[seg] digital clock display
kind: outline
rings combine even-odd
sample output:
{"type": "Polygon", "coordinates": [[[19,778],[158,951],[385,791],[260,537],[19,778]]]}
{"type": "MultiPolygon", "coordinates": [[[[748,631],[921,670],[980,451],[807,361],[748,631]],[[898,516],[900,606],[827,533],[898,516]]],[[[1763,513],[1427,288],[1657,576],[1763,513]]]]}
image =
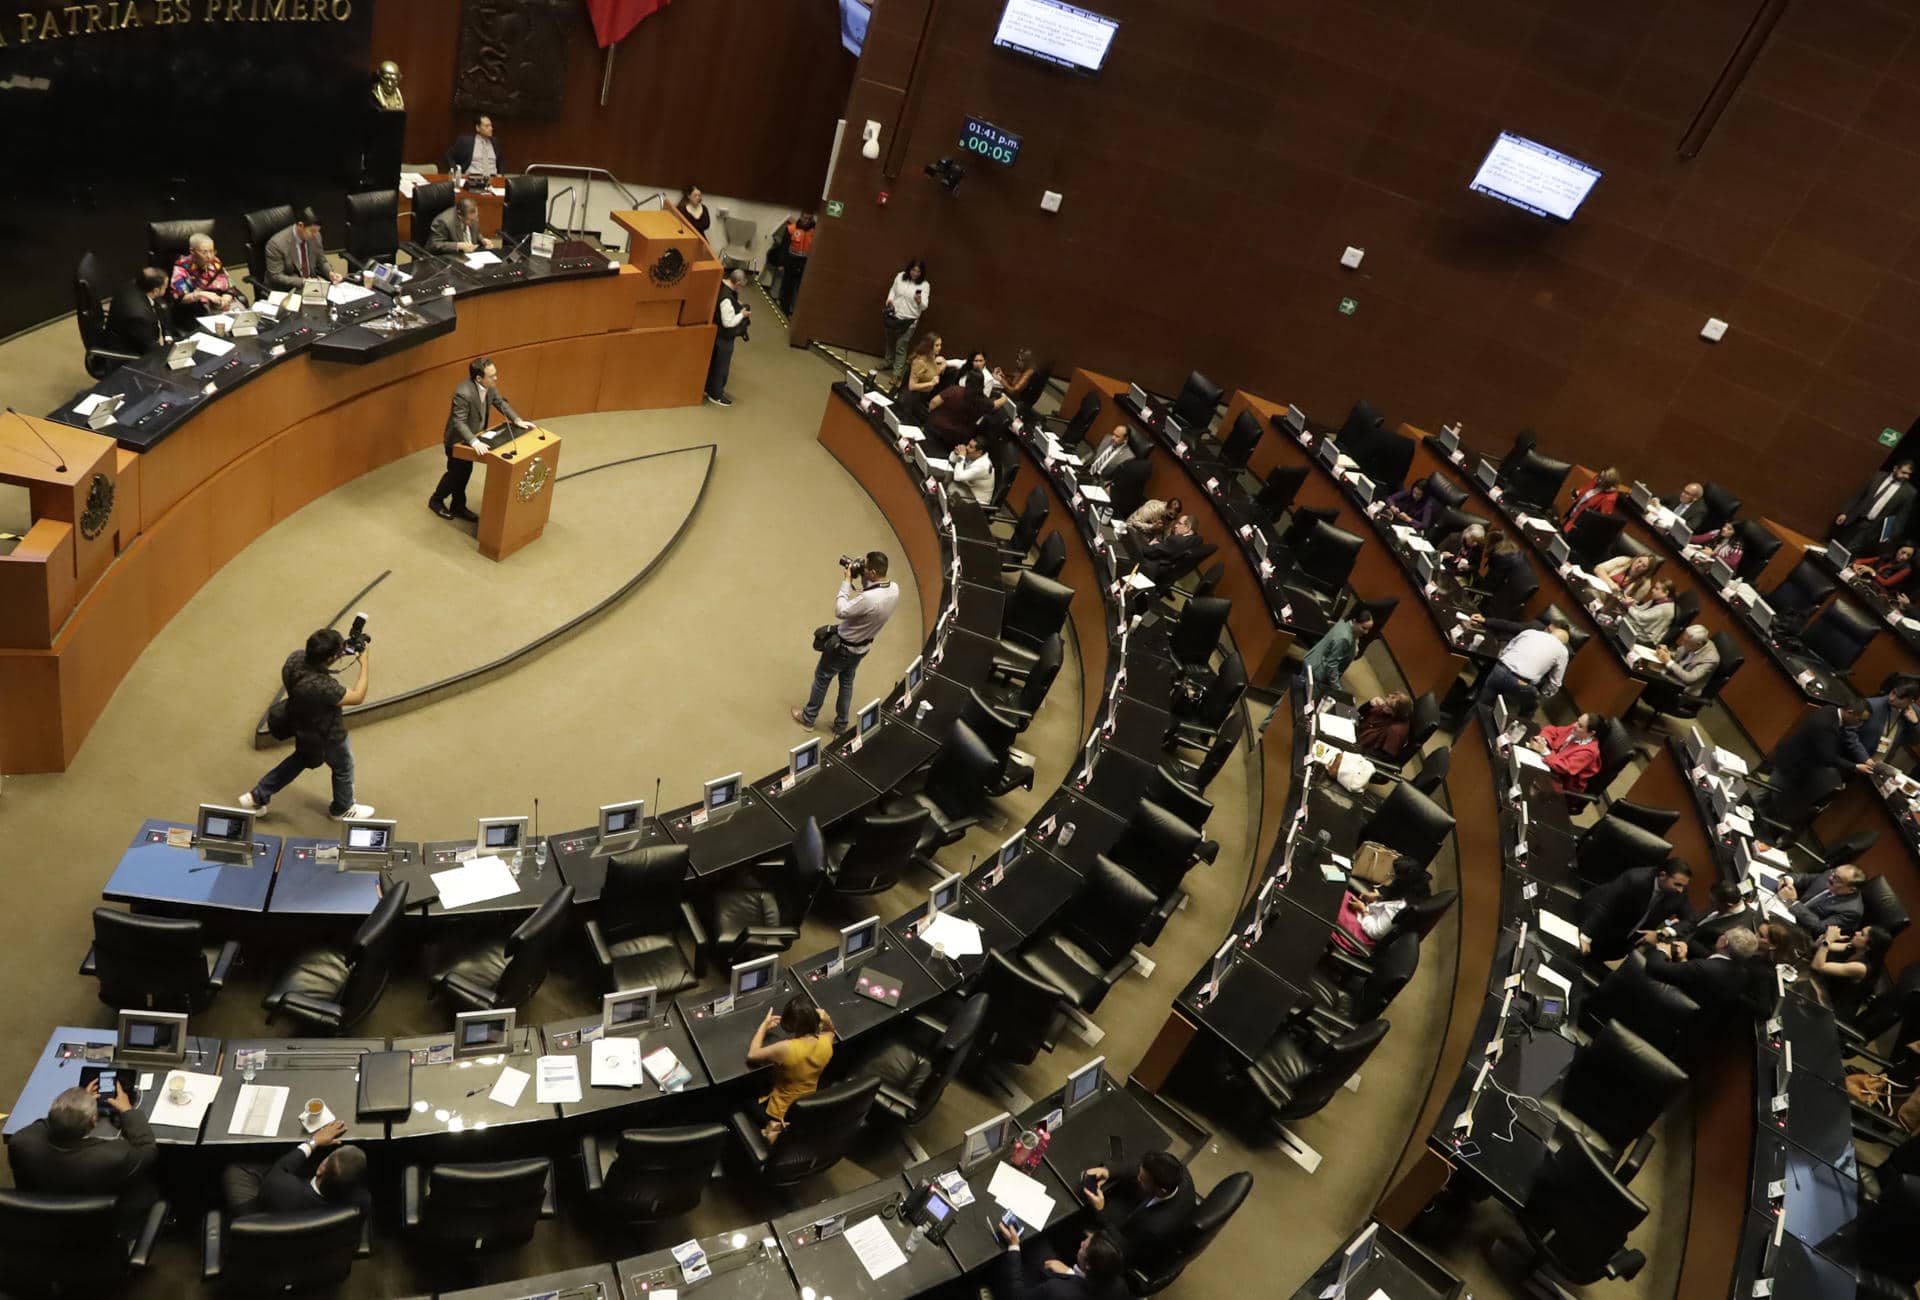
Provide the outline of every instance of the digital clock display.
{"type": "Polygon", "coordinates": [[[985,157],[1004,165],[1010,165],[1017,159],[1021,145],[1020,137],[981,120],[968,117],[965,122],[960,140],[961,148],[971,154],[985,157]]]}

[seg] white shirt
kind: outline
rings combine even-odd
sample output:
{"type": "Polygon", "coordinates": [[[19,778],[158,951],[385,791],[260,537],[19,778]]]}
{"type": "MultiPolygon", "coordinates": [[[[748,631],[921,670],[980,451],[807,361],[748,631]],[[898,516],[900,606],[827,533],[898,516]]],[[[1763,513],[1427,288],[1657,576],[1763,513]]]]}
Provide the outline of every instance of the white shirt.
{"type": "Polygon", "coordinates": [[[1568,660],[1568,649],[1558,639],[1545,630],[1529,628],[1514,636],[1501,653],[1498,661],[1519,677],[1531,683],[1543,698],[1550,697],[1559,691],[1568,660]]]}
{"type": "Polygon", "coordinates": [[[1889,475],[1870,507],[1866,517],[1871,520],[1878,518],[1900,486],[1902,481],[1889,475]]]}
{"type": "Polygon", "coordinates": [[[953,462],[953,479],[956,484],[963,485],[976,501],[983,506],[991,504],[994,484],[993,465],[990,457],[983,454],[963,463],[956,457],[953,462]]]}
{"type": "Polygon", "coordinates": [[[730,330],[736,328],[746,317],[742,309],[735,307],[733,300],[723,294],[720,299],[719,306],[720,323],[725,328],[730,330]]]}
{"type": "Polygon", "coordinates": [[[476,134],[474,138],[473,148],[468,170],[490,177],[497,174],[497,155],[490,139],[476,134]]]}
{"type": "Polygon", "coordinates": [[[867,587],[855,594],[849,581],[843,580],[836,597],[835,612],[840,621],[837,630],[843,643],[850,643],[848,650],[857,655],[866,653],[873,639],[891,616],[899,600],[900,588],[890,581],[867,587]]]}
{"type": "Polygon", "coordinates": [[[930,283],[924,279],[917,282],[910,280],[904,272],[894,278],[887,303],[895,316],[902,321],[917,320],[930,303],[930,283]]]}
{"type": "Polygon", "coordinates": [[[1131,457],[1131,448],[1124,442],[1117,445],[1109,440],[1103,444],[1091,463],[1088,471],[1095,476],[1103,476],[1111,467],[1113,461],[1123,456],[1131,457]]]}

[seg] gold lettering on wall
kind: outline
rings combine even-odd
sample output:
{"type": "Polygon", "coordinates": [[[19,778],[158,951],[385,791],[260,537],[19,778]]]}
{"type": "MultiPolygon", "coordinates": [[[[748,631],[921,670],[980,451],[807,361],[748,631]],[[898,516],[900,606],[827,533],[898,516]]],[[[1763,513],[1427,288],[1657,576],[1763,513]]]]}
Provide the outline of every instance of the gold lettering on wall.
{"type": "Polygon", "coordinates": [[[289,25],[296,23],[346,23],[353,17],[353,0],[203,0],[198,10],[192,0],[97,0],[93,3],[39,5],[14,10],[12,26],[0,25],[0,48],[46,42],[109,37],[117,32],[147,26],[218,25],[234,23],[289,25]]]}

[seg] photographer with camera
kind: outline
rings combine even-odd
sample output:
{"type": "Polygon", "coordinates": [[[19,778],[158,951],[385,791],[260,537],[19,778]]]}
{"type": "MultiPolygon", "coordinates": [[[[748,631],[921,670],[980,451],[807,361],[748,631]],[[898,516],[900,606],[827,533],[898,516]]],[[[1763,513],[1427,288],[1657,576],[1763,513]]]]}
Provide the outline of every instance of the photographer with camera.
{"type": "Polygon", "coordinates": [[[368,691],[368,648],[370,641],[364,614],[357,616],[347,638],[331,627],[317,630],[308,637],[304,648],[289,655],[280,670],[286,699],[276,702],[266,718],[271,732],[277,739],[294,738],[295,750],[265,774],[252,789],[238,797],[239,806],[261,815],[273,797],[303,772],[325,764],[331,769],[333,793],[329,814],[339,821],[371,818],[374,807],[354,802],[354,763],[341,710],[364,702],[368,691]],[[351,657],[358,657],[356,682],[350,690],[335,676],[334,665],[351,657]]]}
{"type": "Polygon", "coordinates": [[[855,675],[872,642],[898,606],[899,588],[887,579],[889,561],[885,552],[868,551],[864,559],[842,556],[839,561],[845,572],[834,603],[838,624],[823,625],[814,632],[814,645],[820,655],[807,705],[791,709],[791,717],[805,729],[814,730],[830,681],[840,678],[833,732],[845,731],[851,719],[855,675]],[[857,580],[862,589],[853,590],[857,580]]]}

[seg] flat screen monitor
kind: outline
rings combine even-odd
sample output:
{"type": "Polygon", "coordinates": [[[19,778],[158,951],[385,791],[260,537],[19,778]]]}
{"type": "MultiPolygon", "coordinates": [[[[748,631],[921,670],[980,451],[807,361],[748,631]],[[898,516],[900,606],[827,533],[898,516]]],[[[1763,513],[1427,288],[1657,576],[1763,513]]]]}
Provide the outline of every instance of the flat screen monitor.
{"type": "Polygon", "coordinates": [[[821,749],[823,742],[822,738],[816,737],[791,748],[789,752],[789,775],[796,780],[819,765],[821,749]]]}
{"type": "Polygon", "coordinates": [[[737,800],[740,794],[742,773],[737,772],[704,782],[703,807],[710,813],[729,806],[737,800]]]}
{"type": "Polygon", "coordinates": [[[1530,139],[1501,131],[1472,181],[1469,188],[1536,215],[1565,221],[1571,219],[1603,173],[1597,169],[1530,139]]]}
{"type": "Polygon", "coordinates": [[[906,697],[910,699],[920,686],[925,676],[923,656],[916,656],[909,664],[903,676],[904,689],[906,697]]]}
{"type": "Polygon", "coordinates": [[[1630,486],[1630,497],[1634,504],[1643,512],[1648,509],[1652,501],[1651,493],[1644,483],[1636,480],[1630,486]]]}
{"type": "Polygon", "coordinates": [[[929,922],[937,915],[956,906],[960,900],[962,878],[956,873],[948,873],[930,889],[927,916],[929,922]]]}
{"type": "Polygon", "coordinates": [[[524,817],[503,818],[483,818],[478,821],[476,840],[477,851],[482,855],[517,854],[524,844],[528,818],[524,817]]]}
{"type": "Polygon", "coordinates": [[[599,837],[603,840],[621,836],[635,835],[641,831],[645,816],[646,803],[643,799],[600,806],[598,813],[599,837]]]}
{"type": "Polygon", "coordinates": [[[505,1052],[516,1021],[515,1009],[504,1009],[457,1013],[455,1018],[454,1053],[456,1057],[471,1057],[505,1052]]]}
{"type": "Polygon", "coordinates": [[[1474,472],[1474,476],[1485,488],[1492,488],[1496,483],[1498,472],[1492,462],[1482,459],[1477,465],[1474,472]]]}
{"type": "Polygon", "coordinates": [[[1008,1148],[1013,1126],[1012,1116],[1005,1111],[967,1130],[964,1135],[960,1163],[963,1168],[970,1168],[997,1157],[1008,1148]]]}
{"type": "Polygon", "coordinates": [[[1003,871],[1012,865],[1024,850],[1024,840],[1026,832],[1023,827],[1004,841],[997,854],[997,864],[1003,871]]]}
{"type": "Polygon", "coordinates": [[[1571,549],[1564,536],[1556,534],[1548,540],[1548,550],[1551,558],[1556,565],[1565,565],[1571,561],[1571,549]]]}
{"type": "Polygon", "coordinates": [[[203,803],[198,808],[194,838],[197,845],[238,849],[251,852],[253,814],[247,810],[203,803]]]}
{"type": "Polygon", "coordinates": [[[779,956],[775,954],[736,964],[732,967],[730,981],[730,993],[734,1001],[771,986],[779,956]]]}
{"type": "Polygon", "coordinates": [[[187,1014],[181,1013],[135,1010],[123,1010],[118,1013],[117,1032],[113,1060],[122,1065],[147,1065],[163,1067],[181,1063],[185,1057],[187,1037],[187,1014]]]}
{"type": "Polygon", "coordinates": [[[861,709],[857,717],[857,735],[864,739],[879,726],[882,719],[882,700],[875,699],[861,709]]]}
{"type": "Polygon", "coordinates": [[[1315,453],[1316,458],[1329,470],[1333,469],[1337,466],[1340,455],[1340,449],[1334,440],[1329,438],[1321,442],[1315,453]]]}
{"type": "Polygon", "coordinates": [[[1826,550],[1827,559],[1836,569],[1844,573],[1851,564],[1852,556],[1848,549],[1836,540],[1828,543],[1826,550]]]}
{"type": "Polygon", "coordinates": [[[648,985],[635,989],[618,991],[603,995],[602,1026],[603,1034],[608,1035],[637,1031],[649,1025],[654,1018],[657,992],[656,986],[648,985]]]}
{"type": "Polygon", "coordinates": [[[1668,531],[1669,540],[1677,547],[1684,547],[1692,544],[1693,535],[1689,526],[1682,520],[1676,518],[1670,525],[1668,531]]]}
{"type": "Polygon", "coordinates": [[[390,819],[365,819],[345,822],[342,827],[340,845],[343,856],[371,857],[390,857],[396,836],[396,822],[390,819]]]}
{"type": "Polygon", "coordinates": [[[1282,418],[1283,423],[1296,438],[1306,432],[1308,420],[1303,410],[1296,405],[1290,404],[1282,418]]]}
{"type": "Polygon", "coordinates": [[[993,39],[994,45],[1067,69],[1088,74],[1098,72],[1104,64],[1118,26],[1117,21],[1060,0],[1007,0],[993,39]]]}
{"type": "Polygon", "coordinates": [[[871,17],[871,5],[861,0],[840,0],[841,44],[847,52],[857,57],[861,54],[871,17]]]}
{"type": "Polygon", "coordinates": [[[1105,1057],[1101,1055],[1067,1076],[1063,1089],[1062,1108],[1069,1113],[1084,1103],[1098,1092],[1105,1057]]]}
{"type": "Polygon", "coordinates": [[[1450,455],[1459,449],[1459,431],[1458,426],[1449,426],[1442,424],[1436,436],[1437,440],[1444,450],[1450,455]]]}
{"type": "Polygon", "coordinates": [[[1732,583],[1734,576],[1733,571],[1721,559],[1714,559],[1710,568],[1710,576],[1717,586],[1724,587],[1732,583]]]}
{"type": "Polygon", "coordinates": [[[1378,1229],[1378,1222],[1370,1222],[1367,1226],[1343,1252],[1339,1271],[1331,1294],[1338,1300],[1347,1300],[1348,1289],[1374,1254],[1373,1245],[1378,1229]]]}
{"type": "Polygon", "coordinates": [[[843,968],[847,961],[861,957],[872,950],[877,942],[880,921],[878,917],[871,917],[840,929],[839,960],[843,968]]]}
{"type": "Polygon", "coordinates": [[[1236,937],[1230,934],[1213,956],[1209,974],[1209,996],[1216,996],[1225,977],[1233,965],[1236,937]]]}

